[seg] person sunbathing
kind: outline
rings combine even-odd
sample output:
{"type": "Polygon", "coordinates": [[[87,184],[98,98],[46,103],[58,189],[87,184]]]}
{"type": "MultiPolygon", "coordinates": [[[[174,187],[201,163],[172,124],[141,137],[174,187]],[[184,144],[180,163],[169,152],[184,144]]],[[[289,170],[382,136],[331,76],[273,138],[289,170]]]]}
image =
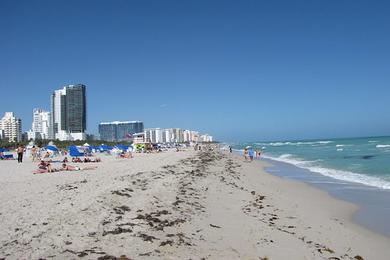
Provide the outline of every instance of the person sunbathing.
{"type": "Polygon", "coordinates": [[[42,170],[47,170],[49,172],[53,171],[52,170],[52,168],[50,162],[45,162],[44,160],[40,160],[42,161],[38,164],[38,168],[42,170]]]}
{"type": "Polygon", "coordinates": [[[62,164],[62,169],[66,171],[77,171],[81,170],[81,168],[77,166],[68,165],[65,163],[62,164]]]}
{"type": "Polygon", "coordinates": [[[65,157],[62,162],[64,163],[68,163],[68,159],[69,158],[65,157]]]}
{"type": "Polygon", "coordinates": [[[93,166],[81,168],[77,166],[68,165],[65,163],[63,163],[62,166],[62,170],[69,171],[75,171],[88,170],[92,170],[98,168],[95,166],[93,166]]]}
{"type": "Polygon", "coordinates": [[[93,159],[86,157],[81,161],[85,163],[90,163],[101,162],[101,160],[102,159],[98,158],[93,159]]]}
{"type": "Polygon", "coordinates": [[[119,153],[119,157],[122,158],[133,158],[133,156],[131,152],[126,152],[125,154],[123,151],[120,155],[119,153]]]}
{"type": "Polygon", "coordinates": [[[83,162],[80,158],[76,157],[73,157],[72,160],[72,162],[76,163],[80,163],[83,162]]]}
{"type": "Polygon", "coordinates": [[[50,162],[46,162],[42,160],[41,160],[39,164],[38,165],[38,169],[32,173],[37,174],[46,173],[57,172],[60,170],[58,169],[52,168],[51,164],[50,162]]]}

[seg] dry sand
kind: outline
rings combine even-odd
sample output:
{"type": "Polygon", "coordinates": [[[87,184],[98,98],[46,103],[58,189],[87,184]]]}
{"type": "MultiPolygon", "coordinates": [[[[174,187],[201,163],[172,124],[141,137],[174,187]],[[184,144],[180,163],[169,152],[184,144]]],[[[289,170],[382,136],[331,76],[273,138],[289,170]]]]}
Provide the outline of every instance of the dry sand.
{"type": "Polygon", "coordinates": [[[351,217],[357,206],[330,197],[327,193],[302,183],[287,180],[267,174],[263,169],[266,163],[260,161],[249,163],[237,156],[217,151],[196,152],[188,150],[179,152],[170,151],[157,154],[138,154],[132,159],[118,159],[108,156],[102,156],[103,163],[97,163],[98,169],[89,171],[61,172],[37,175],[31,174],[37,165],[30,162],[19,164],[15,161],[0,161],[0,258],[13,259],[37,259],[41,258],[68,259],[80,258],[89,259],[116,259],[121,256],[133,259],[390,259],[390,239],[367,230],[351,222],[351,217]]]}

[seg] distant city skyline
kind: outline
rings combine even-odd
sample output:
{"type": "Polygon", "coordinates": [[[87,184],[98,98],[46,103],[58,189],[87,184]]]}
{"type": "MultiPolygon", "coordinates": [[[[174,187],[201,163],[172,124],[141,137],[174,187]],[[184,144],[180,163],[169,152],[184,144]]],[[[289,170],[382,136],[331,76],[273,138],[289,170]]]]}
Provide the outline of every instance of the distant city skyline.
{"type": "Polygon", "coordinates": [[[97,134],[99,122],[118,120],[142,120],[147,128],[166,128],[179,127],[211,134],[218,141],[243,141],[307,139],[390,135],[390,117],[388,106],[390,95],[390,2],[347,1],[153,1],[147,2],[125,1],[0,1],[0,72],[0,89],[3,94],[1,114],[11,111],[22,120],[23,132],[30,129],[33,109],[38,107],[50,112],[50,93],[72,83],[88,85],[87,133],[97,134]]]}

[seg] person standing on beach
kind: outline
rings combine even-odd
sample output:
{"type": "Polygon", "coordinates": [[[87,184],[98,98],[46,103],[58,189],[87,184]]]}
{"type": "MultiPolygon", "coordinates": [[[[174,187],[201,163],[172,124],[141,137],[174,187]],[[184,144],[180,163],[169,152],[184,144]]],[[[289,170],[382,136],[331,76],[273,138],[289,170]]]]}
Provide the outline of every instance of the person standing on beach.
{"type": "Polygon", "coordinates": [[[22,145],[19,145],[17,149],[16,149],[18,157],[18,163],[22,163],[23,158],[24,148],[22,145]]]}
{"type": "Polygon", "coordinates": [[[229,148],[230,153],[232,153],[232,147],[230,145],[229,148]]]}
{"type": "Polygon", "coordinates": [[[254,155],[254,151],[251,147],[249,150],[248,148],[248,154],[251,162],[252,160],[253,162],[254,155]]]}
{"type": "Polygon", "coordinates": [[[32,162],[36,162],[35,161],[37,158],[37,149],[34,145],[31,149],[32,162]]]}
{"type": "Polygon", "coordinates": [[[248,151],[248,150],[246,147],[244,150],[244,157],[245,161],[247,161],[248,151]]]}

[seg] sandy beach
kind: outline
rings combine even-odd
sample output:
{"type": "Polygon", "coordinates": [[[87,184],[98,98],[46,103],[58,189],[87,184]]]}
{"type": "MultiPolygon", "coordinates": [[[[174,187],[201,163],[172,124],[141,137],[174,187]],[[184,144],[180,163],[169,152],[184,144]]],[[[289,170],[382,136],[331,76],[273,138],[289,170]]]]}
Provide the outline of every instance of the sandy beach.
{"type": "MultiPolygon", "coordinates": [[[[196,152],[190,149],[181,152],[171,151],[154,154],[137,154],[131,159],[119,159],[112,156],[101,156],[102,163],[88,164],[99,166],[96,170],[48,173],[36,175],[31,173],[38,167],[27,159],[21,165],[14,161],[0,161],[0,233],[0,259],[73,259],[77,258],[92,259],[388,259],[390,255],[390,239],[359,226],[351,221],[352,214],[357,210],[357,206],[331,197],[325,192],[303,183],[280,178],[265,172],[266,163],[261,161],[245,162],[242,157],[217,150],[196,152]]],[[[81,168],[87,164],[79,164],[81,168]]]]}

